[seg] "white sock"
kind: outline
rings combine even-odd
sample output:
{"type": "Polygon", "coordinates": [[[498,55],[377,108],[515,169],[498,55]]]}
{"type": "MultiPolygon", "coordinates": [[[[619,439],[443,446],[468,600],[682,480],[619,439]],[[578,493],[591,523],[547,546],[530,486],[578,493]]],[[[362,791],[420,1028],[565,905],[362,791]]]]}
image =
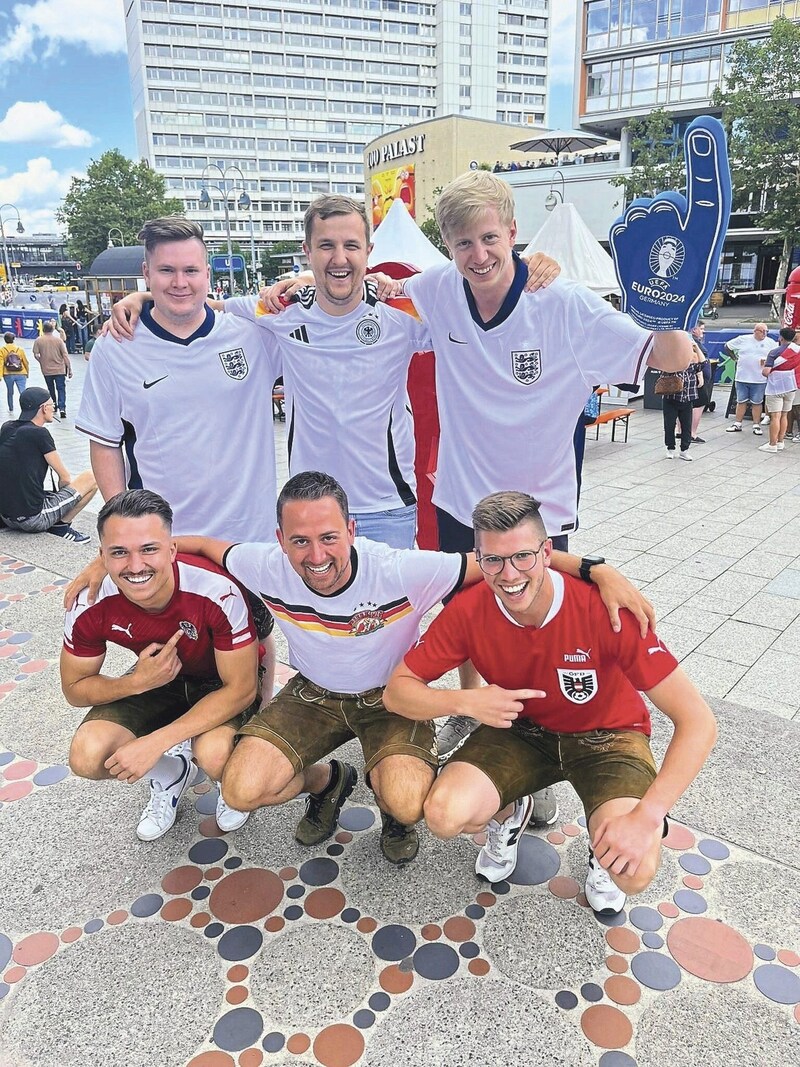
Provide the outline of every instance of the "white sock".
{"type": "Polygon", "coordinates": [[[147,776],[163,788],[167,788],[173,784],[181,777],[185,770],[185,760],[180,757],[165,754],[160,757],[147,776]]]}

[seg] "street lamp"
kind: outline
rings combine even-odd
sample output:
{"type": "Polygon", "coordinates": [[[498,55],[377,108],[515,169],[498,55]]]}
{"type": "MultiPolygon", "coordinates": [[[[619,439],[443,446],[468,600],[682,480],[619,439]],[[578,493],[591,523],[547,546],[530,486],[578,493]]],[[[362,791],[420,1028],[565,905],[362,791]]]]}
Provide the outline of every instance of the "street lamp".
{"type": "Polygon", "coordinates": [[[15,291],[11,269],[2,211],[6,208],[10,208],[16,213],[17,223],[16,230],[18,234],[23,234],[25,231],[21,220],[19,211],[16,206],[10,203],[0,204],[0,239],[2,242],[3,258],[6,274],[7,281],[10,289],[12,301],[15,299],[15,291]]]}
{"type": "Polygon", "coordinates": [[[244,188],[244,175],[238,166],[230,165],[224,169],[213,163],[207,165],[202,172],[201,179],[202,188],[199,203],[201,209],[207,210],[213,205],[209,190],[216,192],[222,200],[225,218],[228,254],[230,295],[234,294],[234,273],[232,263],[232,250],[229,197],[239,194],[236,206],[242,211],[250,210],[251,200],[244,188]],[[219,173],[218,184],[208,182],[208,174],[211,170],[219,173]],[[240,183],[237,187],[236,180],[237,175],[240,183]]]}
{"type": "Polygon", "coordinates": [[[563,205],[565,198],[565,179],[561,170],[557,169],[554,173],[551,179],[549,192],[545,200],[544,205],[547,211],[552,211],[559,202],[563,205]],[[561,189],[554,189],[553,184],[556,180],[560,180],[561,184],[561,189]]]}
{"type": "Polygon", "coordinates": [[[114,242],[112,238],[112,234],[119,234],[119,240],[120,246],[124,247],[125,243],[124,236],[120,228],[116,227],[112,227],[108,232],[108,239],[107,248],[111,248],[115,247],[114,242]]]}

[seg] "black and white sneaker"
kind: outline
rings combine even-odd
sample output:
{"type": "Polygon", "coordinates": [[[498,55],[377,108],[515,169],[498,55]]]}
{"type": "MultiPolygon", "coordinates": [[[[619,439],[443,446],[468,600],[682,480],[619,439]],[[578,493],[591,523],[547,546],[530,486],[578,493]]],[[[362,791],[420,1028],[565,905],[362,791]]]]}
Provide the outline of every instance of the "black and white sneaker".
{"type": "Polygon", "coordinates": [[[150,798],[141,816],[136,832],[138,839],[148,842],[160,839],[173,825],[176,818],[178,804],[184,792],[194,781],[198,772],[197,766],[183,755],[178,755],[183,763],[183,769],[179,778],[166,788],[154,781],[150,780],[150,798]]]}
{"type": "Polygon", "coordinates": [[[91,540],[90,536],[80,532],[68,524],[64,523],[59,523],[50,528],[48,532],[63,539],[63,540],[76,543],[85,543],[91,540]]]}
{"type": "Polygon", "coordinates": [[[533,814],[534,804],[532,796],[527,795],[516,801],[512,812],[501,824],[492,818],[486,828],[487,839],[476,860],[476,874],[492,883],[500,882],[512,874],[516,866],[520,838],[533,814]]]}
{"type": "Polygon", "coordinates": [[[589,905],[596,913],[608,915],[618,914],[624,907],[627,899],[626,895],[611,878],[606,869],[601,866],[592,852],[590,852],[588,870],[584,890],[589,905]]]}

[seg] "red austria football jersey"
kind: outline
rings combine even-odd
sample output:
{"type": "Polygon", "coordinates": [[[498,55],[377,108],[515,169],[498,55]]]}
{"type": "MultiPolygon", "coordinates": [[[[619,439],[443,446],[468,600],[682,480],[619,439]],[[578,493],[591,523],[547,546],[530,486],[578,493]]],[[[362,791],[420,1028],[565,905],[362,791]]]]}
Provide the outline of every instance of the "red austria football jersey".
{"type": "Polygon", "coordinates": [[[164,643],[180,628],[184,635],[178,642],[177,652],[182,664],[181,676],[204,678],[218,677],[214,651],[233,651],[253,643],[257,638],[246,597],[242,589],[228,574],[206,558],[180,553],[173,565],[176,586],[173,596],[163,611],[157,614],[148,613],[127,599],[108,576],[104,580],[94,606],[88,606],[84,589],[72,610],[65,615],[64,649],[77,657],[91,658],[105,655],[107,642],[119,645],[139,655],[152,642],[164,643]]]}
{"type": "Polygon", "coordinates": [[[446,606],[404,660],[409,669],[426,681],[433,681],[469,658],[487,683],[510,689],[540,689],[547,697],[525,701],[522,714],[549,731],[571,733],[602,729],[635,730],[650,735],[650,715],[640,694],[664,680],[675,668],[678,662],[651,631],[641,640],[638,623],[630,613],[621,611],[622,631],[615,635],[597,588],[577,579],[551,571],[555,600],[541,628],[519,626],[508,614],[484,581],[461,593],[446,606]]]}

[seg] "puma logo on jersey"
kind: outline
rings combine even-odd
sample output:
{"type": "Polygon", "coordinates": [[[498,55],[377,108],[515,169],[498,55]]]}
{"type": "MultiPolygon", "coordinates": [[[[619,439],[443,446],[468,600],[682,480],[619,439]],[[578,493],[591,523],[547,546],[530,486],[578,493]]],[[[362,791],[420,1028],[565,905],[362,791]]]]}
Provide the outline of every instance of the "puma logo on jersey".
{"type": "Polygon", "coordinates": [[[220,597],[220,603],[222,603],[227,599],[231,598],[235,598],[235,594],[231,587],[228,593],[225,594],[220,597]]]}
{"type": "Polygon", "coordinates": [[[591,657],[591,648],[587,650],[577,648],[574,654],[564,654],[564,662],[573,663],[580,663],[587,662],[591,657]]]}
{"type": "Polygon", "coordinates": [[[301,325],[300,327],[290,332],[288,336],[292,339],[306,344],[310,343],[306,327],[305,325],[301,325]]]}
{"type": "Polygon", "coordinates": [[[132,633],[130,632],[132,629],[132,622],[127,627],[123,627],[119,625],[115,624],[111,624],[111,631],[117,631],[125,633],[132,641],[132,633]]]}

